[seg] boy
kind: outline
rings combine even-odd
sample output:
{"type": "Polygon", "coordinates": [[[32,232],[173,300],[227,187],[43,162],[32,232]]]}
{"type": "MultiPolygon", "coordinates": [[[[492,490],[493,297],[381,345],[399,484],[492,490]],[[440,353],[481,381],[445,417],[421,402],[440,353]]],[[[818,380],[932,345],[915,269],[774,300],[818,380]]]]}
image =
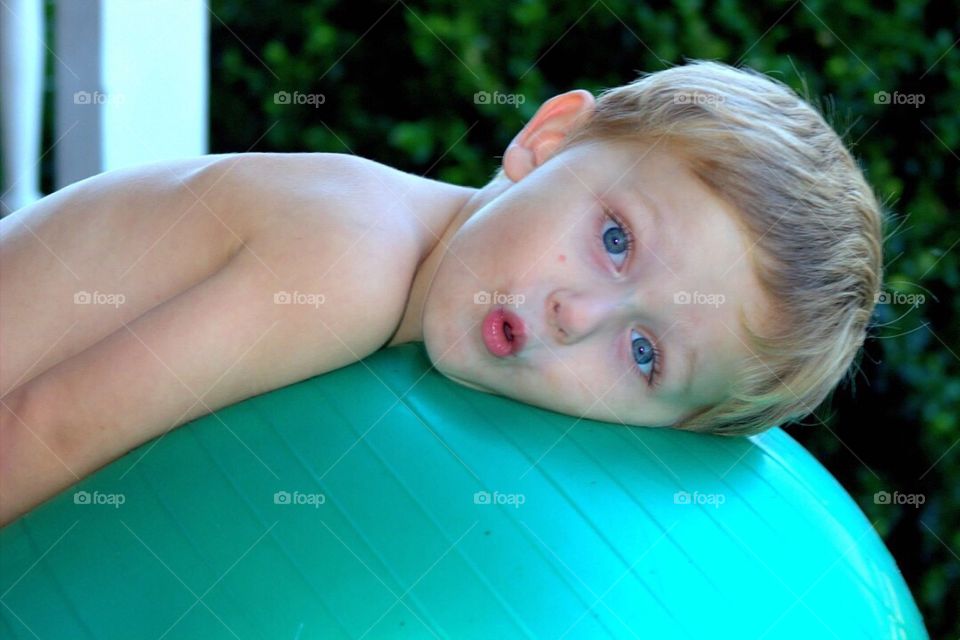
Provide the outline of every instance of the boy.
{"type": "Polygon", "coordinates": [[[330,154],[246,154],[208,157],[102,174],[49,196],[0,222],[2,317],[0,519],[8,521],[143,442],[221,406],[355,362],[383,347],[420,340],[439,371],[459,383],[564,413],[631,425],[664,426],[730,435],[754,433],[810,413],[845,376],[864,339],[881,280],[882,212],[855,162],[827,122],[789,88],[760,74],[711,62],[696,62],[651,74],[599,97],[578,89],[549,99],[508,146],[498,176],[479,190],[419,178],[360,158],[330,154]]]}

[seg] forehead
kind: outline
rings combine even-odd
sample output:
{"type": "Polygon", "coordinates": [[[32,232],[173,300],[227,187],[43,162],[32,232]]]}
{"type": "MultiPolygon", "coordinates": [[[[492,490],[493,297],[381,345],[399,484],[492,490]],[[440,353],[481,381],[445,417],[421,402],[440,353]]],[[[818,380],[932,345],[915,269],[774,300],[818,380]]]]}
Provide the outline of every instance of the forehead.
{"type": "MultiPolygon", "coordinates": [[[[673,181],[682,182],[702,196],[713,195],[696,177],[690,170],[681,148],[676,144],[662,138],[649,141],[591,140],[569,150],[578,172],[589,167],[596,169],[600,175],[596,177],[610,187],[616,186],[630,188],[640,182],[646,182],[654,178],[669,178],[673,181]]],[[[643,186],[656,192],[658,184],[654,182],[643,186]]]]}

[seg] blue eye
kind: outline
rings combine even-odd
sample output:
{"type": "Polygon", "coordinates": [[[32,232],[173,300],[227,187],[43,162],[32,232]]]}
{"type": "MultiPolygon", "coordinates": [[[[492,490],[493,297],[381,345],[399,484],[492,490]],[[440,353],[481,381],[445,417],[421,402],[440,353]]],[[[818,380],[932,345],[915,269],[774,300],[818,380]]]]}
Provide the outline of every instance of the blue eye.
{"type": "Polygon", "coordinates": [[[617,267],[622,267],[625,260],[633,244],[633,237],[629,229],[608,214],[607,221],[601,230],[600,239],[606,252],[612,256],[616,256],[621,259],[612,260],[617,267]]]}
{"type": "Polygon", "coordinates": [[[657,381],[659,370],[659,353],[650,340],[635,330],[631,330],[631,349],[634,360],[638,366],[638,370],[645,374],[649,384],[653,385],[657,381]],[[646,370],[641,367],[648,366],[646,370]]]}
{"type": "MultiPolygon", "coordinates": [[[[599,238],[606,252],[610,255],[616,257],[612,260],[616,266],[620,268],[634,245],[634,237],[629,227],[621,223],[611,211],[605,209],[606,219],[600,233],[599,238]]],[[[643,374],[649,386],[654,387],[659,381],[660,362],[661,357],[659,352],[651,341],[635,330],[631,330],[631,355],[637,366],[636,370],[643,374]]]]}

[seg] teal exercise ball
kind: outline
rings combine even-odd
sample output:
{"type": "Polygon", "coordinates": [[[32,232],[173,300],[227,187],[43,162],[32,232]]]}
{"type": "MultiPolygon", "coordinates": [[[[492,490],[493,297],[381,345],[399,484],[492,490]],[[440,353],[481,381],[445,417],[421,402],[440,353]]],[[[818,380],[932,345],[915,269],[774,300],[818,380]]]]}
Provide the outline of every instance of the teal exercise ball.
{"type": "Polygon", "coordinates": [[[893,559],[858,506],[816,460],[779,428],[751,438],[730,438],[580,420],[457,385],[432,369],[421,342],[384,349],[356,364],[231,405],[138,447],[0,531],[0,635],[4,638],[121,638],[125,639],[308,638],[765,638],[916,639],[927,637],[918,609],[893,559]]]}

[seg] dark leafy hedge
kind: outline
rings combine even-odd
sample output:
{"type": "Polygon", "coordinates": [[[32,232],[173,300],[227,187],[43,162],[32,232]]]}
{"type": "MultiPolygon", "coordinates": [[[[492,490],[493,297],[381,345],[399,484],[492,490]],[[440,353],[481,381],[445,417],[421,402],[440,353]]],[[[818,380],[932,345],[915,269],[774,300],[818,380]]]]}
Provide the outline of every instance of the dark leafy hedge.
{"type": "Polygon", "coordinates": [[[832,405],[789,432],[818,456],[856,499],[892,550],[922,609],[933,637],[960,637],[956,603],[960,601],[960,312],[955,292],[960,286],[960,231],[957,219],[960,134],[960,60],[958,4],[888,1],[880,2],[678,0],[671,9],[625,0],[605,0],[593,3],[482,0],[466,3],[444,0],[397,2],[216,0],[212,1],[212,151],[328,151],[356,153],[411,172],[480,187],[497,167],[500,153],[546,97],[577,87],[595,91],[632,80],[638,70],[654,70],[699,57],[744,64],[778,77],[815,101],[858,154],[872,183],[893,214],[886,250],[888,302],[878,306],[874,335],[867,344],[854,387],[839,390],[832,405]],[[920,508],[875,502],[876,491],[924,494],[920,508]],[[523,104],[476,104],[474,94],[481,91],[523,95],[523,104]],[[323,104],[277,104],[275,93],[323,94],[323,104]],[[892,95],[885,104],[876,92],[892,95]]]}

